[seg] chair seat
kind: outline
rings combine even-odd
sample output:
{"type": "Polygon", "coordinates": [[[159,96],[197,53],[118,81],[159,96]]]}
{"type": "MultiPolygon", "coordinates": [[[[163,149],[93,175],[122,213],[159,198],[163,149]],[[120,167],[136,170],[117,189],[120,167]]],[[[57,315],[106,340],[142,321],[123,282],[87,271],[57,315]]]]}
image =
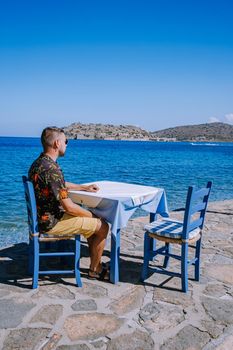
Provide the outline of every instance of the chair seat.
{"type": "Polygon", "coordinates": [[[40,232],[39,237],[44,238],[64,238],[62,237],[66,238],[64,239],[75,238],[76,234],[53,234],[41,233],[40,232]]]}
{"type": "Polygon", "coordinates": [[[74,234],[58,234],[54,235],[45,233],[33,233],[29,232],[30,239],[33,239],[34,237],[38,237],[39,241],[48,240],[56,241],[57,240],[65,240],[74,239],[76,235],[74,234]]]}
{"type": "Polygon", "coordinates": [[[74,234],[66,235],[68,234],[64,235],[60,234],[62,235],[55,234],[57,235],[55,235],[43,233],[40,233],[39,236],[39,241],[55,241],[68,240],[75,239],[75,235],[74,234]]]}
{"type": "MultiPolygon", "coordinates": [[[[158,236],[165,237],[173,239],[182,239],[183,231],[183,222],[177,220],[167,219],[161,219],[163,220],[159,220],[152,222],[144,227],[146,231],[150,233],[155,234],[158,236]]],[[[195,237],[199,235],[201,230],[197,227],[196,229],[190,232],[189,233],[189,237],[187,237],[191,240],[195,238],[195,237]]]]}

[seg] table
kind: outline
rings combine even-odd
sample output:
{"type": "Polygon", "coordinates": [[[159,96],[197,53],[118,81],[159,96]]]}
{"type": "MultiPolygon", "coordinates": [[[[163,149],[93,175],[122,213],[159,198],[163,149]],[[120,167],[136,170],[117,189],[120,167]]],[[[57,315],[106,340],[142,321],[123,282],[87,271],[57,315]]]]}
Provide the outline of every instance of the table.
{"type": "Polygon", "coordinates": [[[150,213],[150,222],[154,220],[157,213],[166,217],[168,216],[168,210],[166,196],[164,189],[153,187],[119,182],[105,181],[98,181],[94,183],[100,188],[98,192],[90,192],[70,190],[69,192],[69,196],[75,203],[87,206],[96,215],[104,219],[111,224],[111,243],[110,266],[110,279],[112,283],[117,283],[119,280],[119,268],[120,246],[120,230],[127,225],[128,220],[136,210],[138,207],[150,213]]]}

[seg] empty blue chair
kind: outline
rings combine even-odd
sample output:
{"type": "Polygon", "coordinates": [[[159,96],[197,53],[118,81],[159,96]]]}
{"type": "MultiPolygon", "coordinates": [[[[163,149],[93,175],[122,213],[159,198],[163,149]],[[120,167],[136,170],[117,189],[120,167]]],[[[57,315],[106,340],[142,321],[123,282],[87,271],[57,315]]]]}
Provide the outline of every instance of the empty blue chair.
{"type": "Polygon", "coordinates": [[[145,226],[144,247],[144,260],[141,278],[144,282],[148,275],[149,262],[153,260],[156,255],[164,255],[164,260],[163,269],[155,269],[155,271],[163,274],[167,274],[171,276],[177,276],[181,277],[182,287],[182,292],[187,292],[188,288],[188,265],[195,265],[195,280],[199,282],[200,272],[200,255],[202,232],[209,197],[212,184],[212,182],[208,182],[206,187],[201,189],[197,189],[191,185],[188,189],[184,218],[183,222],[170,219],[163,219],[155,221],[145,226]],[[170,256],[181,261],[181,273],[178,273],[165,270],[168,266],[170,256]],[[172,254],[170,244],[177,244],[181,245],[181,254],[172,254]],[[195,248],[195,255],[192,260],[188,260],[189,247],[195,248]],[[156,249],[156,239],[165,243],[162,247],[156,249]]]}
{"type": "MultiPolygon", "coordinates": [[[[53,236],[44,234],[40,234],[38,231],[37,210],[36,206],[36,202],[33,184],[28,180],[26,176],[22,177],[24,186],[28,217],[29,233],[29,273],[33,275],[32,287],[33,289],[38,287],[38,281],[39,275],[62,274],[75,274],[77,286],[81,287],[82,285],[79,267],[80,257],[80,235],[53,236]],[[70,270],[40,270],[40,264],[41,258],[57,257],[58,256],[62,257],[69,256],[74,256],[74,269],[70,270]],[[56,242],[62,240],[69,240],[75,238],[74,251],[68,251],[46,252],[41,252],[41,243],[48,242],[56,242]]],[[[45,248],[50,248],[51,244],[47,244],[45,248]]]]}

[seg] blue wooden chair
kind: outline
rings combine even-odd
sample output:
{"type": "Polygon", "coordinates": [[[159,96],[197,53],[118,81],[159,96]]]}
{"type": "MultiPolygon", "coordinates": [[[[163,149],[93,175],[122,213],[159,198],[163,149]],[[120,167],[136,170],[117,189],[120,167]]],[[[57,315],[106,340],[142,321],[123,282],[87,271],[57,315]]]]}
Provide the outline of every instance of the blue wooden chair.
{"type": "Polygon", "coordinates": [[[144,260],[141,278],[144,282],[148,275],[149,262],[153,260],[156,255],[164,255],[164,260],[163,269],[155,269],[155,271],[163,274],[167,274],[171,276],[177,276],[181,277],[182,287],[182,292],[187,292],[188,288],[188,265],[195,265],[195,280],[199,282],[200,272],[200,255],[202,231],[210,192],[212,184],[212,182],[208,182],[206,187],[201,189],[197,189],[191,185],[188,189],[184,218],[183,222],[170,219],[164,219],[153,222],[145,226],[144,247],[144,260]],[[181,261],[181,273],[178,273],[165,270],[168,266],[170,256],[181,261]],[[177,244],[181,245],[181,255],[176,254],[172,254],[170,244],[177,244]],[[189,247],[195,248],[195,255],[192,260],[188,260],[188,253],[189,247]],[[165,243],[166,244],[156,250],[156,239],[165,243]]]}
{"type": "MultiPolygon", "coordinates": [[[[35,195],[34,190],[33,184],[28,180],[26,176],[22,177],[24,186],[28,217],[29,233],[29,273],[33,275],[32,287],[33,289],[38,287],[38,281],[39,275],[62,274],[75,274],[77,286],[81,287],[82,285],[79,268],[80,256],[80,235],[53,236],[39,233],[38,230],[37,212],[35,195]],[[74,270],[40,270],[40,259],[43,258],[56,257],[58,256],[62,257],[69,256],[74,256],[74,270]],[[61,240],[70,240],[75,238],[74,251],[41,252],[41,245],[45,242],[57,242],[61,240]]],[[[46,249],[52,245],[50,244],[46,244],[46,249]]]]}

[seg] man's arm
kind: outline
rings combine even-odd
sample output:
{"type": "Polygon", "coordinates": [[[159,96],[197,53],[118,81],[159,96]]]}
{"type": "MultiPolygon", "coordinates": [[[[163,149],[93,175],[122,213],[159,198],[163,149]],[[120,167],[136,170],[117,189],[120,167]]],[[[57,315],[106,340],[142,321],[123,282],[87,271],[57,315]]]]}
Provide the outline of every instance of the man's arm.
{"type": "Polygon", "coordinates": [[[86,185],[81,185],[68,182],[65,182],[65,187],[66,185],[67,190],[76,190],[81,191],[96,192],[100,189],[99,188],[96,184],[86,185]]]}
{"type": "Polygon", "coordinates": [[[62,206],[66,213],[71,215],[74,216],[87,217],[91,217],[89,218],[96,217],[91,212],[83,208],[77,204],[73,202],[70,198],[66,198],[64,199],[60,199],[60,202],[62,206]]]}

